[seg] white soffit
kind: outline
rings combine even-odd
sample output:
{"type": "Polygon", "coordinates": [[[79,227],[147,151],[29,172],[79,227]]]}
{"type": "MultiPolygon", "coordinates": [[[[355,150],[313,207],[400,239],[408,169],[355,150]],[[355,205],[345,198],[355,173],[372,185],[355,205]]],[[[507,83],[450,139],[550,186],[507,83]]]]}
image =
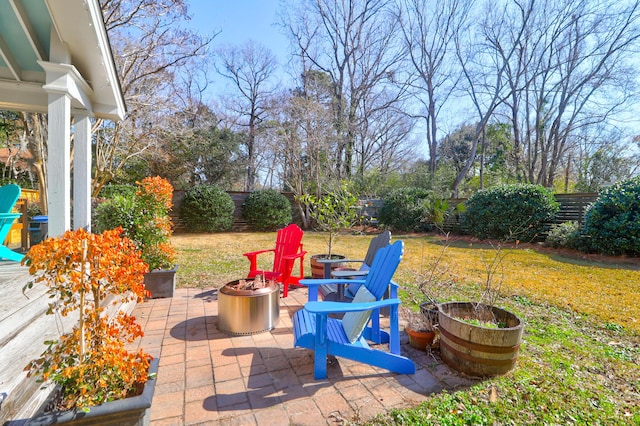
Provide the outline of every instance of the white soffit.
{"type": "Polygon", "coordinates": [[[46,113],[48,106],[48,90],[62,88],[57,70],[68,69],[68,79],[74,100],[72,107],[89,111],[93,116],[117,121],[123,119],[126,109],[101,12],[98,0],[0,0],[0,109],[29,111],[46,113]],[[51,70],[56,70],[55,75],[51,76],[51,70]],[[51,79],[55,80],[53,87],[51,79]]]}

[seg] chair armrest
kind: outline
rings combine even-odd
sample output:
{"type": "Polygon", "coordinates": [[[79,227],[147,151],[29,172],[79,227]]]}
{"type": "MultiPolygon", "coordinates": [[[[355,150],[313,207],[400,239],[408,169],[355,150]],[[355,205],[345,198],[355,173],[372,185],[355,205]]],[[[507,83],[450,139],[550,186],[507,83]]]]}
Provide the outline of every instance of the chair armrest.
{"type": "MultiPolygon", "coordinates": [[[[11,223],[16,219],[17,219],[22,215],[19,213],[0,213],[0,222],[3,223],[11,223]]],[[[2,241],[0,241],[0,246],[2,243],[2,241]]]]}
{"type": "Polygon", "coordinates": [[[243,256],[250,257],[254,257],[260,254],[270,252],[275,252],[275,249],[268,249],[266,250],[261,250],[252,252],[244,253],[243,256]]]}
{"type": "Polygon", "coordinates": [[[368,270],[348,271],[341,271],[337,270],[331,272],[331,276],[335,278],[350,277],[365,277],[369,272],[368,270]]]}
{"type": "Polygon", "coordinates": [[[344,259],[316,259],[317,263],[327,264],[327,263],[331,264],[336,263],[362,263],[365,261],[364,260],[344,259]]]}
{"type": "Polygon", "coordinates": [[[244,253],[243,256],[247,257],[250,263],[250,274],[251,272],[252,271],[256,271],[258,267],[257,265],[258,261],[257,262],[257,257],[259,254],[271,252],[275,253],[275,248],[273,249],[269,249],[256,251],[252,252],[244,253]]]}
{"type": "Polygon", "coordinates": [[[317,286],[325,284],[344,284],[351,283],[360,284],[364,284],[366,280],[357,280],[323,279],[302,279],[299,283],[306,286],[317,286]]]}
{"type": "Polygon", "coordinates": [[[332,302],[323,302],[317,301],[307,302],[303,308],[309,312],[319,314],[355,312],[370,310],[391,306],[397,306],[401,304],[400,299],[384,299],[379,301],[358,303],[332,302]]]}
{"type": "Polygon", "coordinates": [[[282,258],[286,260],[294,260],[299,258],[303,258],[307,253],[306,251],[302,251],[298,253],[293,255],[283,256],[282,258]]]}

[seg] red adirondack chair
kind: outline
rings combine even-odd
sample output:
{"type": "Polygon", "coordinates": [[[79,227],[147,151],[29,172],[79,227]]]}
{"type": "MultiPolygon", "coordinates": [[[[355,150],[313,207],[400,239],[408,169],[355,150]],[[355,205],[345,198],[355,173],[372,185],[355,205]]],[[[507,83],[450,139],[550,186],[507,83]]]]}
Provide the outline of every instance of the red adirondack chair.
{"type": "Polygon", "coordinates": [[[283,288],[283,297],[288,297],[288,287],[291,285],[300,286],[299,282],[304,276],[304,257],[306,253],[303,249],[302,238],[304,232],[295,224],[291,224],[286,227],[278,231],[275,248],[246,253],[242,254],[247,257],[250,263],[250,269],[246,279],[251,279],[258,275],[262,275],[267,280],[274,280],[282,284],[283,288]],[[257,260],[259,254],[272,252],[274,257],[274,262],[272,270],[262,270],[258,269],[257,260]],[[299,275],[293,275],[293,269],[297,259],[299,262],[299,275]]]}

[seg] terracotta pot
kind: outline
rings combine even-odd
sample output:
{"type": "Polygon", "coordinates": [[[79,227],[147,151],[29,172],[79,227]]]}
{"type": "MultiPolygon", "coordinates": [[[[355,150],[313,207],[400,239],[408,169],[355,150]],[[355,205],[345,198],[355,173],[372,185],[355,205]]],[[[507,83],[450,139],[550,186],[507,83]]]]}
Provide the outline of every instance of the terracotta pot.
{"type": "Polygon", "coordinates": [[[408,325],[405,329],[409,338],[409,344],[413,347],[420,350],[426,350],[426,348],[432,345],[435,337],[435,331],[430,331],[426,332],[413,330],[408,325]]]}

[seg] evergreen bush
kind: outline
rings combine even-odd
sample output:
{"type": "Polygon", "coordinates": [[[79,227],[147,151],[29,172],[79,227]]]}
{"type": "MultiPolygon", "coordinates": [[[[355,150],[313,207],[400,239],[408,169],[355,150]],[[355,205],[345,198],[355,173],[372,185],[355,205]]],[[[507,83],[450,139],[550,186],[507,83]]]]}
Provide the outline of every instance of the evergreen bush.
{"type": "Polygon", "coordinates": [[[274,231],[291,223],[292,221],[292,211],[291,204],[286,196],[275,190],[271,189],[264,189],[262,190],[257,190],[248,195],[243,206],[243,216],[251,228],[257,231],[274,231]]]}
{"type": "Polygon", "coordinates": [[[491,238],[503,240],[512,240],[531,241],[543,234],[549,227],[549,223],[553,220],[559,209],[559,203],[555,200],[552,191],[539,185],[525,184],[502,185],[479,191],[469,198],[466,203],[466,210],[462,217],[463,225],[473,236],[482,239],[491,238]]]}
{"type": "Polygon", "coordinates": [[[563,247],[575,249],[580,249],[581,245],[581,240],[579,224],[575,221],[570,221],[552,225],[545,241],[545,245],[555,248],[559,248],[563,247]]]}
{"type": "Polygon", "coordinates": [[[125,197],[133,197],[137,191],[137,187],[135,185],[123,184],[109,184],[104,186],[100,192],[99,195],[100,198],[105,198],[109,199],[114,198],[117,194],[125,197]]]}
{"type": "Polygon", "coordinates": [[[595,202],[588,207],[586,212],[583,233],[589,237],[589,248],[602,254],[615,255],[625,254],[630,255],[640,255],[640,176],[620,182],[602,191],[595,202]]]}
{"type": "Polygon", "coordinates": [[[206,185],[198,185],[186,192],[184,197],[180,206],[180,216],[187,230],[193,232],[213,232],[226,231],[230,229],[233,223],[233,217],[235,206],[229,194],[217,186],[205,184],[206,185]]]}
{"type": "Polygon", "coordinates": [[[432,192],[426,189],[411,187],[397,189],[391,192],[383,199],[383,205],[380,209],[378,215],[379,222],[391,230],[410,232],[415,231],[419,232],[427,230],[429,226],[422,220],[429,216],[430,202],[432,196],[432,192]]]}

